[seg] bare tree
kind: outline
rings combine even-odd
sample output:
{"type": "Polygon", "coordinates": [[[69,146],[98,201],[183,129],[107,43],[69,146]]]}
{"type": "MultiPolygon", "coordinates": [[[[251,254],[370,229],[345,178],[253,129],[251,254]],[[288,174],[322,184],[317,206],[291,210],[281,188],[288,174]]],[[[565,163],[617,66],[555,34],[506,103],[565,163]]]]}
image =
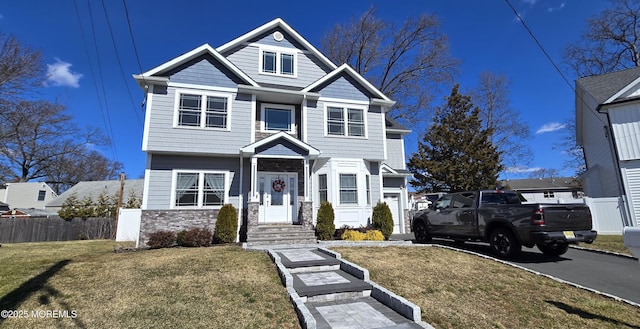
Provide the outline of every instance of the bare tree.
{"type": "Polygon", "coordinates": [[[640,66],[640,2],[636,0],[611,0],[612,7],[587,21],[588,27],[578,42],[570,44],[565,50],[565,59],[568,65],[576,72],[577,76],[581,77],[612,72],[627,68],[640,66]]]}
{"type": "Polygon", "coordinates": [[[72,167],[68,165],[60,167],[71,159],[75,161],[91,158],[96,162],[99,158],[91,148],[108,145],[108,139],[96,129],[80,130],[66,113],[64,105],[43,101],[20,101],[13,106],[5,105],[0,113],[0,136],[4,143],[0,145],[0,160],[1,178],[7,181],[16,181],[23,182],[50,178],[58,170],[64,168],[71,174],[75,175],[85,172],[90,175],[95,169],[86,162],[78,162],[79,166],[89,166],[86,168],[72,167]]]}
{"type": "Polygon", "coordinates": [[[436,16],[427,14],[407,18],[401,26],[378,19],[375,15],[375,10],[373,6],[359,18],[353,18],[349,23],[336,25],[321,40],[322,48],[329,58],[338,64],[347,63],[376,86],[383,93],[398,103],[389,112],[392,117],[410,125],[417,121],[427,119],[423,111],[428,107],[443,83],[452,83],[458,62],[450,56],[447,37],[439,32],[439,23],[436,16]]]}
{"type": "Polygon", "coordinates": [[[13,36],[7,36],[0,33],[0,102],[6,102],[13,99],[16,96],[28,90],[29,88],[41,86],[46,77],[45,74],[43,58],[40,52],[32,49],[24,45],[13,36]]]}
{"type": "Polygon", "coordinates": [[[508,167],[525,165],[529,163],[532,157],[531,150],[527,143],[527,141],[530,136],[530,130],[527,124],[520,120],[518,112],[510,105],[509,92],[511,81],[503,74],[497,74],[490,72],[482,72],[479,77],[478,85],[470,93],[474,103],[481,109],[480,118],[485,129],[491,129],[492,132],[491,139],[492,144],[497,147],[501,154],[501,162],[508,167]]]}
{"type": "Polygon", "coordinates": [[[567,157],[563,165],[563,169],[570,169],[574,171],[574,176],[578,176],[585,172],[586,172],[586,166],[583,148],[577,144],[576,137],[576,124],[575,119],[571,118],[564,121],[567,127],[561,140],[552,147],[555,149],[563,150],[567,157]]]}
{"type": "Polygon", "coordinates": [[[46,179],[47,183],[58,193],[62,192],[82,181],[114,180],[118,178],[123,169],[123,163],[112,161],[95,150],[85,149],[86,150],[61,156],[49,170],[46,179]]]}
{"type": "Polygon", "coordinates": [[[551,168],[542,168],[537,170],[530,173],[529,178],[541,178],[539,179],[548,178],[555,178],[559,177],[559,172],[557,169],[551,168]]]}

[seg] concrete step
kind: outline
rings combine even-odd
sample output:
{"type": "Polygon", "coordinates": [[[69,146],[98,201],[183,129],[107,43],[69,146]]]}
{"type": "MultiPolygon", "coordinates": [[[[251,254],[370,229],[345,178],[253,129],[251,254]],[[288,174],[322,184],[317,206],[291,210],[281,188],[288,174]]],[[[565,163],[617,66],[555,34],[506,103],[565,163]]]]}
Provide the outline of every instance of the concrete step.
{"type": "Polygon", "coordinates": [[[342,270],[334,270],[332,271],[293,273],[291,273],[293,280],[293,287],[304,302],[313,302],[332,301],[353,298],[366,297],[371,295],[372,285],[361,280],[342,270]]]}
{"type": "Polygon", "coordinates": [[[292,225],[259,225],[247,233],[247,246],[249,247],[263,245],[276,245],[299,244],[313,244],[317,243],[314,230],[298,225],[292,225]]]}
{"type": "Polygon", "coordinates": [[[279,232],[283,231],[288,232],[314,232],[313,229],[307,228],[301,225],[281,224],[260,224],[254,228],[254,231],[263,232],[279,232]]]}

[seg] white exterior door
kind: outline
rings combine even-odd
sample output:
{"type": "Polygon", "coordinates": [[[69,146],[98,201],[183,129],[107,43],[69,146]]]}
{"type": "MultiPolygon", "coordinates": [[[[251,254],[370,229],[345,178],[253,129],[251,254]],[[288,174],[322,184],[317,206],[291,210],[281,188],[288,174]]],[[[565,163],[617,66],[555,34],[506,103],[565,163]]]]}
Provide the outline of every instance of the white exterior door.
{"type": "Polygon", "coordinates": [[[394,193],[384,193],[384,201],[388,206],[392,214],[394,224],[393,231],[394,234],[398,234],[401,233],[400,224],[400,212],[399,208],[400,204],[399,200],[401,195],[394,193]]]}
{"type": "Polygon", "coordinates": [[[292,223],[296,217],[297,174],[293,173],[270,173],[260,172],[258,175],[258,185],[260,196],[259,219],[259,223],[292,223]]]}

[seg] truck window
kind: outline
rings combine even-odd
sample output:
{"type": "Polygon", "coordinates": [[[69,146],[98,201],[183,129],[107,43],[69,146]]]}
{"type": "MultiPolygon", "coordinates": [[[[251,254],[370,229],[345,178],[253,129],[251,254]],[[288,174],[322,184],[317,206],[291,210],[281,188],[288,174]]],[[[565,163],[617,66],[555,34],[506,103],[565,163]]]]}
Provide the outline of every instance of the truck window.
{"type": "Polygon", "coordinates": [[[515,193],[501,192],[483,192],[481,202],[483,204],[521,204],[519,197],[515,193]]]}
{"type": "Polygon", "coordinates": [[[435,208],[438,209],[442,209],[450,207],[452,195],[446,195],[442,197],[436,202],[435,208]]]}
{"type": "Polygon", "coordinates": [[[455,208],[464,208],[473,207],[474,193],[462,193],[460,194],[456,194],[453,196],[452,203],[452,207],[455,208]]]}

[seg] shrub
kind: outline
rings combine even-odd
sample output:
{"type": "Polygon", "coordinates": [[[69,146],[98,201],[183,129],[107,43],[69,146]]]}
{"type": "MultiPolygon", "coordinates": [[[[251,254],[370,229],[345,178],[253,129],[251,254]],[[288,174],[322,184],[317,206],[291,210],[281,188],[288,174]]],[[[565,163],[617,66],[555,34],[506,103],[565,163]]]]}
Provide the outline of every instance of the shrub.
{"type": "Polygon", "coordinates": [[[345,232],[346,231],[351,229],[351,227],[347,225],[343,225],[343,226],[335,230],[334,239],[342,239],[342,236],[345,232]]]}
{"type": "Polygon", "coordinates": [[[149,239],[147,243],[148,246],[153,249],[158,248],[164,248],[168,247],[173,246],[176,240],[176,234],[171,231],[158,231],[150,234],[149,239]]]}
{"type": "Polygon", "coordinates": [[[176,237],[176,243],[181,246],[188,247],[205,247],[210,245],[212,240],[212,235],[211,231],[205,228],[190,228],[192,229],[180,231],[176,237]]]}
{"type": "Polygon", "coordinates": [[[341,240],[360,241],[364,240],[365,236],[366,235],[356,230],[345,230],[341,237],[343,239],[341,240]]]}
{"type": "Polygon", "coordinates": [[[392,214],[387,204],[379,201],[373,210],[372,219],[372,224],[373,228],[381,231],[383,235],[385,240],[388,240],[393,231],[393,219],[392,214]]]}
{"type": "Polygon", "coordinates": [[[381,231],[377,230],[370,230],[365,233],[364,240],[375,241],[381,241],[385,240],[384,236],[381,231]]]}
{"type": "Polygon", "coordinates": [[[236,208],[230,204],[224,204],[219,212],[217,219],[213,236],[213,243],[231,243],[236,241],[237,232],[238,224],[238,216],[236,208]]]}
{"type": "Polygon", "coordinates": [[[317,221],[315,229],[317,238],[321,240],[329,240],[333,238],[335,231],[335,227],[334,220],[335,216],[334,214],[334,210],[331,203],[327,202],[322,202],[317,215],[317,221]]]}

